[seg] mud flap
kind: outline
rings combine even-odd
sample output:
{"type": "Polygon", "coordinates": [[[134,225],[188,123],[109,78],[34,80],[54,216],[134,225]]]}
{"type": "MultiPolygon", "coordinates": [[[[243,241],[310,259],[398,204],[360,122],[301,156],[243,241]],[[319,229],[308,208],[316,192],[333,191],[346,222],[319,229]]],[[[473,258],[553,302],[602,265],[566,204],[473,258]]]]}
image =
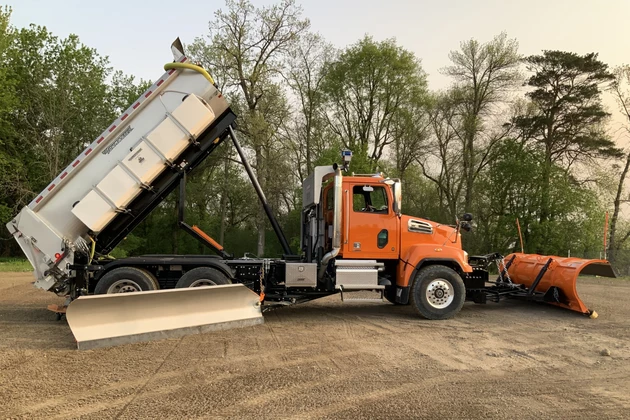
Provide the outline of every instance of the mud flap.
{"type": "Polygon", "coordinates": [[[542,294],[542,301],[588,315],[597,314],[585,305],[578,295],[576,284],[579,275],[593,275],[605,277],[616,277],[611,265],[607,260],[599,259],[588,259],[515,253],[505,257],[504,262],[508,261],[514,257],[513,261],[508,270],[509,275],[513,283],[521,284],[529,288],[529,294],[542,294]]]}
{"type": "Polygon", "coordinates": [[[66,318],[76,340],[78,349],[90,349],[157,340],[226,329],[239,328],[264,323],[259,296],[242,284],[221,285],[139,292],[85,296],[80,297],[72,302],[66,310],[66,318]]]}

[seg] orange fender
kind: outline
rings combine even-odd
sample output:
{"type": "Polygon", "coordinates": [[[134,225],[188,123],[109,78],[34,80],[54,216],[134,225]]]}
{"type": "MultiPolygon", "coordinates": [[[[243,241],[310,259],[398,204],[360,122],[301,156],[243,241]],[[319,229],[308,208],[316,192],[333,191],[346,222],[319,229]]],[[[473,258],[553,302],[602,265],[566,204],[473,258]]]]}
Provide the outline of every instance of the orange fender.
{"type": "Polygon", "coordinates": [[[397,272],[397,285],[401,287],[407,287],[411,281],[411,276],[417,265],[424,261],[431,261],[427,264],[438,264],[445,261],[451,264],[457,264],[463,273],[471,273],[473,269],[464,258],[464,254],[460,247],[442,246],[432,244],[416,244],[409,246],[403,254],[403,258],[399,262],[397,272]]]}
{"type": "Polygon", "coordinates": [[[548,256],[533,254],[512,253],[504,258],[506,264],[515,257],[508,270],[509,275],[513,283],[525,285],[530,288],[541,270],[551,257],[552,261],[535,289],[536,292],[547,293],[552,287],[556,287],[561,291],[560,302],[545,300],[549,303],[588,315],[596,316],[595,312],[587,308],[578,295],[576,288],[577,277],[581,275],[594,275],[606,277],[616,277],[610,264],[607,260],[599,259],[584,259],[568,257],[548,256]]]}

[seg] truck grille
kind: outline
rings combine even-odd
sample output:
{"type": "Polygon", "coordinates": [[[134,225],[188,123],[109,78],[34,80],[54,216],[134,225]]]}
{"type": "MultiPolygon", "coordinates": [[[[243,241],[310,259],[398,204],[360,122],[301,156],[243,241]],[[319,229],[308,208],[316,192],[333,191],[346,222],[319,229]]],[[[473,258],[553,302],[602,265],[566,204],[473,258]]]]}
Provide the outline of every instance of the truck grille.
{"type": "Polygon", "coordinates": [[[423,221],[412,219],[410,219],[408,223],[408,231],[413,232],[431,234],[433,233],[433,229],[432,226],[428,223],[423,221]]]}

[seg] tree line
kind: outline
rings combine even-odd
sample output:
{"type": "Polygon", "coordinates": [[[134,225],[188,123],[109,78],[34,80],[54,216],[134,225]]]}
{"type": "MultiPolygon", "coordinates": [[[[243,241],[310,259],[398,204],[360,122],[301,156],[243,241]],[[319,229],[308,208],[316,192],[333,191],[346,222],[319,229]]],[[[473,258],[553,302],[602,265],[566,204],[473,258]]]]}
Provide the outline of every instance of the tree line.
{"type": "MultiPolygon", "coordinates": [[[[341,148],[353,150],[352,172],[381,173],[403,180],[403,213],[451,224],[466,211],[475,214],[474,229],[463,237],[468,253],[520,251],[516,218],[522,229],[525,252],[595,257],[605,252],[620,271],[630,262],[624,251],[629,247],[630,227],[620,214],[630,196],[625,189],[630,153],[618,144],[621,137],[609,130],[612,114],[621,112],[630,130],[630,67],[611,68],[594,53],[543,50],[537,55],[522,56],[517,41],[503,32],[488,40],[464,39],[456,50],[445,52],[450,64],[439,71],[450,79],[445,89],[431,89],[421,59],[393,39],[375,40],[370,34],[340,49],[314,31],[296,0],[283,0],[268,6],[256,7],[246,0],[229,0],[210,19],[207,32],[184,46],[188,56],[211,73],[238,116],[237,130],[265,194],[296,251],[300,236],[301,184],[316,165],[327,165],[338,160],[341,148]],[[612,94],[618,107],[609,111],[603,104],[603,94],[612,94]],[[606,211],[608,216],[607,250],[603,245],[606,211]]],[[[17,29],[10,25],[10,8],[0,13],[0,217],[3,225],[32,198],[150,84],[110,68],[108,61],[73,35],[61,40],[40,26],[17,29]]],[[[226,142],[188,178],[187,216],[235,254],[279,256],[282,251],[233,148],[226,142]]],[[[151,252],[204,253],[211,252],[176,228],[177,196],[172,194],[113,253],[120,256],[151,252]]],[[[0,255],[20,255],[12,241],[0,241],[0,255]]]]}

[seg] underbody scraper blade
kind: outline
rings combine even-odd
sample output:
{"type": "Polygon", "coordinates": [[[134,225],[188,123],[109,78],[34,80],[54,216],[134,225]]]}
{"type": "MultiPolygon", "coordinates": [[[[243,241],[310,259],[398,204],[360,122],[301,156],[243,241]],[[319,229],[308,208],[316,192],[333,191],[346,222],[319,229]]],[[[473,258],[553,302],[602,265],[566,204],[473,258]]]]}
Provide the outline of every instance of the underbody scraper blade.
{"type": "Polygon", "coordinates": [[[84,296],[77,298],[68,306],[66,314],[67,321],[76,340],[78,349],[90,349],[170,338],[213,331],[252,326],[264,322],[262,314],[259,296],[242,284],[221,285],[139,292],[84,296]]]}

